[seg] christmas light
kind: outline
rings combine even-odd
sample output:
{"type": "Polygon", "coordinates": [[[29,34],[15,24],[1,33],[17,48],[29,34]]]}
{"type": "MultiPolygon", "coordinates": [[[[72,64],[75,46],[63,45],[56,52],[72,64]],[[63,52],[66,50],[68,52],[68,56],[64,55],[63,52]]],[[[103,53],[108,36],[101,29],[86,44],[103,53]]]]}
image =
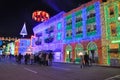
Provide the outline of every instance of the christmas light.
{"type": "Polygon", "coordinates": [[[115,41],[111,41],[111,43],[120,43],[120,40],[113,40],[115,41]]]}

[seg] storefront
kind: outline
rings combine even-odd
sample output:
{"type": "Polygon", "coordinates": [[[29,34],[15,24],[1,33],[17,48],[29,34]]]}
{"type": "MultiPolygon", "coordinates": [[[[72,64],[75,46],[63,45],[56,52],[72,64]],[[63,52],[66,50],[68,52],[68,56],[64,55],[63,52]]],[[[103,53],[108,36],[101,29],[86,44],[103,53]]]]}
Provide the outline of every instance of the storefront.
{"type": "Polygon", "coordinates": [[[97,52],[98,49],[96,43],[92,42],[90,42],[89,44],[88,42],[87,48],[89,57],[92,61],[94,63],[98,63],[98,57],[99,59],[98,54],[98,50],[97,52]]]}
{"type": "Polygon", "coordinates": [[[114,43],[115,44],[110,44],[108,48],[108,57],[110,58],[108,58],[110,61],[110,65],[113,66],[120,66],[120,44],[114,43]]]}
{"type": "Polygon", "coordinates": [[[73,55],[72,50],[72,46],[71,45],[67,45],[65,49],[65,62],[72,62],[73,55]]]}
{"type": "Polygon", "coordinates": [[[78,63],[80,62],[80,53],[83,53],[84,55],[84,49],[82,45],[83,44],[80,44],[78,43],[75,48],[75,62],[78,63]]]}

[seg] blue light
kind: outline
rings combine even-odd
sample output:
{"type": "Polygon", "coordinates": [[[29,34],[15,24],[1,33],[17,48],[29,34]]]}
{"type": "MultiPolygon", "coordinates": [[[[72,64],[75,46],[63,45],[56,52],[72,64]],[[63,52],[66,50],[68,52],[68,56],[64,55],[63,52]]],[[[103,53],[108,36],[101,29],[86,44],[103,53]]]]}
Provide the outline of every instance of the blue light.
{"type": "Polygon", "coordinates": [[[57,25],[57,29],[60,30],[61,30],[62,26],[62,23],[60,21],[57,25]]]}
{"type": "MultiPolygon", "coordinates": [[[[99,38],[100,38],[101,34],[101,27],[100,23],[101,25],[100,16],[100,3],[98,2],[97,1],[94,5],[95,9],[95,14],[96,12],[95,16],[96,22],[95,20],[96,27],[96,31],[97,33],[95,35],[87,36],[87,31],[85,31],[86,33],[84,34],[86,34],[84,39],[87,40],[93,40],[99,38]]],[[[84,25],[84,27],[85,27],[85,26],[84,25]]],[[[85,30],[86,30],[86,29],[85,28],[85,30]]]]}
{"type": "MultiPolygon", "coordinates": [[[[87,27],[86,29],[87,23],[86,25],[87,19],[87,13],[86,8],[80,9],[82,10],[82,14],[81,15],[83,20],[82,23],[83,37],[77,38],[75,37],[76,35],[75,31],[76,33],[76,26],[75,28],[76,21],[75,23],[76,19],[75,12],[71,14],[67,15],[69,16],[72,15],[72,31],[73,35],[72,33],[72,39],[70,40],[66,40],[66,36],[64,36],[64,40],[65,38],[64,42],[67,43],[65,44],[75,42],[79,42],[83,40],[91,40],[89,41],[96,39],[100,39],[101,35],[101,27],[100,14],[100,2],[97,2],[93,4],[95,8],[95,13],[96,11],[95,17],[96,31],[97,33],[94,35],[92,35],[88,36],[87,33],[87,27]]],[[[65,17],[64,22],[65,22],[64,26],[66,27],[66,21],[67,21],[65,17]]],[[[66,30],[64,27],[64,35],[66,35],[66,30]]]]}
{"type": "Polygon", "coordinates": [[[4,41],[0,40],[0,46],[4,43],[2,42],[4,41]]]}
{"type": "Polygon", "coordinates": [[[61,34],[60,31],[57,35],[57,40],[61,40],[61,34]]]}
{"type": "Polygon", "coordinates": [[[25,54],[25,53],[30,45],[30,39],[20,39],[19,43],[20,42],[19,48],[18,52],[19,50],[19,53],[24,54],[25,54]]]}

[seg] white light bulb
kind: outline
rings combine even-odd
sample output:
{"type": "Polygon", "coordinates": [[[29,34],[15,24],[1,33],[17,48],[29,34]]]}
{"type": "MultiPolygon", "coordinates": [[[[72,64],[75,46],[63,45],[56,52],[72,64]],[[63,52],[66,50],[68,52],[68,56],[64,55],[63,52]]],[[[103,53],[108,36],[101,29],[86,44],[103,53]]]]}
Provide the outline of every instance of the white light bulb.
{"type": "Polygon", "coordinates": [[[118,21],[120,21],[120,15],[118,18],[118,21]]]}

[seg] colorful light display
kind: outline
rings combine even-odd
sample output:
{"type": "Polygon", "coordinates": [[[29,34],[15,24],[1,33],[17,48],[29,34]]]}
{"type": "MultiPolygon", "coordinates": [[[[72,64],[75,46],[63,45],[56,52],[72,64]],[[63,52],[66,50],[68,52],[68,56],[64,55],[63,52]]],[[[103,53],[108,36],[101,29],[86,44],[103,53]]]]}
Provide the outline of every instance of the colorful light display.
{"type": "Polygon", "coordinates": [[[19,39],[18,54],[21,53],[23,55],[25,55],[27,53],[27,49],[29,49],[30,45],[30,39],[19,39]]]}
{"type": "Polygon", "coordinates": [[[95,38],[100,39],[101,35],[101,33],[100,26],[101,28],[100,19],[100,2],[96,2],[92,5],[87,7],[77,11],[77,12],[70,14],[67,16],[66,15],[65,21],[65,25],[63,25],[67,27],[66,28],[64,31],[64,38],[66,38],[65,41],[65,43],[69,43],[83,40],[90,40],[90,41],[95,39],[97,39],[95,38]],[[88,18],[90,19],[87,19],[87,15],[91,13],[93,14],[94,11],[94,16],[90,17],[88,18]],[[88,32],[87,30],[88,26],[86,25],[89,25],[89,29],[92,30],[88,32]],[[80,32],[79,34],[75,34],[79,32],[80,32]],[[74,37],[75,35],[76,37],[76,38],[74,37]]]}
{"type": "Polygon", "coordinates": [[[34,50],[34,51],[38,52],[44,50],[50,50],[55,51],[55,61],[60,61],[58,62],[62,61],[61,58],[62,60],[63,46],[63,42],[62,44],[63,40],[62,42],[63,38],[63,32],[64,28],[63,27],[63,22],[64,24],[63,20],[62,15],[63,17],[64,12],[60,12],[60,13],[53,17],[47,21],[43,23],[42,23],[37,26],[33,28],[34,34],[34,38],[32,38],[33,46],[32,46],[34,50]],[[33,44],[37,41],[40,40],[41,44],[37,45],[35,44],[33,44]],[[38,35],[39,34],[41,35],[38,35]]]}
{"type": "Polygon", "coordinates": [[[36,10],[38,11],[34,11],[32,14],[32,19],[38,22],[40,22],[47,21],[49,18],[50,17],[48,13],[44,11],[42,11],[36,10]]]}
{"type": "MultiPolygon", "coordinates": [[[[101,33],[99,28],[101,27],[100,22],[100,12],[99,14],[100,10],[100,3],[98,2],[94,2],[96,3],[89,5],[91,6],[86,6],[86,7],[80,10],[79,9],[75,12],[68,15],[64,18],[62,18],[64,19],[60,21],[65,23],[59,24],[61,23],[56,20],[60,19],[55,16],[54,17],[55,20],[51,19],[33,28],[33,30],[35,35],[39,33],[43,35],[41,36],[36,36],[36,40],[39,39],[41,40],[41,44],[39,46],[38,45],[36,49],[43,50],[45,49],[48,50],[50,46],[52,51],[53,50],[54,50],[58,48],[58,47],[62,49],[59,50],[63,50],[62,46],[63,46],[64,43],[66,46],[66,47],[63,48],[67,48],[67,45],[68,44],[69,44],[77,42],[81,42],[85,40],[86,40],[85,46],[87,47],[88,41],[96,41],[94,44],[98,46],[100,46],[100,45],[96,43],[99,41],[100,41],[101,33]],[[47,38],[46,37],[50,36],[52,34],[54,35],[53,39],[54,38],[53,42],[47,43],[43,40],[47,38]],[[88,24],[93,25],[88,27],[92,28],[91,27],[95,24],[95,26],[93,27],[95,27],[94,31],[87,32],[87,28],[86,25],[90,25],[88,24]],[[48,29],[52,26],[54,26],[53,31],[52,29],[53,33],[48,34],[48,29]],[[55,27],[55,25],[53,25],[53,23],[56,24],[55,22],[59,23],[58,24],[58,27],[55,27]],[[66,27],[61,28],[63,30],[60,30],[60,28],[61,25],[66,27]],[[88,13],[89,14],[91,13],[91,16],[90,14],[89,16],[89,20],[87,17],[88,13]],[[94,12],[94,16],[91,17],[92,14],[93,16],[93,12],[94,12]],[[60,40],[60,38],[62,35],[62,40],[60,40]],[[47,30],[47,33],[44,32],[46,32],[47,30]],[[87,34],[90,33],[89,35],[87,34]],[[59,46],[58,44],[59,42],[59,46]]],[[[76,45],[78,44],[73,44],[72,48],[70,49],[65,49],[65,52],[63,53],[69,53],[68,58],[66,58],[66,61],[70,61],[69,56],[75,57],[76,54],[78,54],[77,52],[75,55],[75,51],[79,51],[79,48],[76,48],[76,50],[74,50],[76,45]]],[[[78,60],[76,55],[76,60],[74,61],[78,61],[78,60]]],[[[89,47],[87,48],[91,50],[89,47]]],[[[94,49],[98,50],[95,48],[94,48],[94,49]]],[[[100,52],[99,49],[98,51],[100,52]]],[[[83,46],[83,43],[82,44],[83,46]]],[[[67,57],[67,54],[66,55],[67,57]]]]}
{"type": "Polygon", "coordinates": [[[26,34],[27,35],[26,23],[24,23],[23,27],[20,33],[21,36],[22,34],[23,38],[26,34]]]}
{"type": "Polygon", "coordinates": [[[42,50],[46,49],[47,51],[51,46],[51,50],[57,51],[62,51],[62,53],[56,53],[56,60],[61,58],[57,56],[61,56],[64,58],[60,59],[64,61],[62,62],[79,62],[79,55],[82,51],[83,54],[85,52],[89,54],[89,56],[93,58],[97,63],[107,65],[111,65],[111,63],[113,60],[113,58],[117,59],[118,62],[120,58],[119,50],[120,52],[120,43],[119,39],[120,35],[120,29],[119,27],[120,23],[118,20],[120,13],[119,8],[120,10],[120,1],[118,0],[110,0],[106,2],[103,4],[99,3],[102,1],[100,0],[92,0],[92,1],[81,6],[65,14],[60,19],[62,20],[56,21],[59,19],[58,16],[54,16],[54,21],[53,18],[49,21],[41,24],[33,28],[34,34],[42,33],[42,36],[38,38],[40,38],[41,40],[41,45],[37,46],[38,47],[35,46],[36,49],[42,50]],[[47,36],[53,35],[54,37],[52,38],[54,38],[53,42],[47,43],[44,42],[45,36],[49,37],[47,36]],[[50,28],[50,26],[54,26],[53,33],[47,34],[46,35],[45,30],[50,28]],[[118,47],[115,46],[115,44],[118,44],[118,47]],[[118,54],[113,54],[113,52],[117,53],[118,54]],[[92,55],[93,53],[94,55],[94,56],[92,55]]]}
{"type": "Polygon", "coordinates": [[[120,1],[118,0],[111,0],[107,1],[104,5],[104,11],[105,21],[103,23],[105,22],[106,29],[103,29],[104,33],[107,33],[103,36],[104,38],[103,45],[104,43],[106,47],[102,49],[105,50],[106,50],[106,52],[104,51],[103,55],[104,61],[104,63],[105,61],[107,65],[120,65],[119,60],[120,62],[120,58],[119,49],[120,51],[119,44],[120,44],[119,40],[120,34],[120,30],[119,26],[120,24],[118,18],[119,17],[120,1]],[[116,45],[118,45],[117,49],[116,46],[116,45]]]}

